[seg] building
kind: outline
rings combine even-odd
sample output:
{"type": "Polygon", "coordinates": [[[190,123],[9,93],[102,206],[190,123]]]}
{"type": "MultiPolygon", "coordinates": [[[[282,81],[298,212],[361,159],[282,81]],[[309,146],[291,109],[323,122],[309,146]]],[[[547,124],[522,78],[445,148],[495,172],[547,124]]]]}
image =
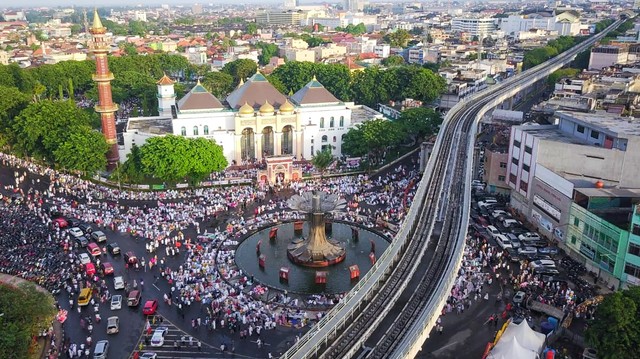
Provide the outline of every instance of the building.
{"type": "Polygon", "coordinates": [[[491,35],[497,28],[496,19],[492,18],[453,18],[451,21],[451,31],[458,33],[466,33],[472,36],[485,37],[491,35]]]}
{"type": "Polygon", "coordinates": [[[345,0],[344,5],[344,10],[351,12],[362,12],[364,9],[364,0],[345,0]]]}
{"type": "Polygon", "coordinates": [[[530,32],[533,30],[555,31],[559,36],[577,36],[580,32],[580,24],[579,15],[571,11],[567,11],[555,16],[550,13],[535,13],[527,15],[511,15],[506,18],[500,20],[500,29],[510,36],[523,39],[522,34],[530,32]]]}
{"type": "Polygon", "coordinates": [[[344,57],[347,53],[347,49],[345,46],[341,46],[333,43],[329,43],[316,47],[312,49],[315,53],[315,61],[318,62],[324,59],[339,57],[344,57]]]}
{"type": "Polygon", "coordinates": [[[284,0],[284,4],[283,5],[285,9],[295,9],[299,4],[298,5],[298,0],[284,0]]]}
{"type": "Polygon", "coordinates": [[[306,61],[311,62],[315,62],[316,57],[316,53],[314,50],[308,49],[286,48],[283,55],[288,61],[296,61],[301,62],[306,61]]]}
{"type": "Polygon", "coordinates": [[[624,45],[601,45],[592,47],[589,62],[589,70],[598,70],[618,64],[626,64],[628,59],[629,51],[628,46],[624,45]]]}
{"type": "Polygon", "coordinates": [[[94,56],[96,64],[96,72],[93,76],[93,80],[97,82],[98,92],[98,103],[95,107],[96,112],[100,113],[102,132],[109,147],[107,154],[108,169],[113,169],[119,160],[119,156],[115,124],[115,113],[118,109],[117,105],[113,103],[110,81],[115,77],[109,70],[108,65],[108,54],[110,47],[110,42],[106,38],[107,29],[103,26],[96,10],[95,9],[92,27],[89,29],[92,37],[89,47],[94,56]]]}
{"type": "Polygon", "coordinates": [[[376,45],[373,50],[374,54],[379,58],[386,58],[390,56],[390,45],[386,44],[382,44],[380,45],[376,45]]]}
{"type": "Polygon", "coordinates": [[[203,13],[203,5],[201,4],[195,3],[197,4],[192,5],[191,10],[193,15],[199,15],[203,13]]]}
{"type": "Polygon", "coordinates": [[[306,13],[299,11],[264,11],[256,14],[256,23],[260,24],[269,25],[299,25],[301,21],[306,18],[306,13]]]}
{"type": "Polygon", "coordinates": [[[341,155],[342,138],[354,124],[374,118],[382,118],[381,114],[365,107],[343,102],[337,99],[322,85],[315,78],[290,97],[283,95],[272,86],[262,74],[258,73],[242,83],[221,102],[198,83],[176,104],[172,81],[166,76],[158,81],[159,116],[129,119],[124,137],[123,159],[134,144],[141,145],[150,137],[171,134],[188,137],[203,137],[215,140],[223,149],[223,153],[230,163],[239,163],[274,155],[292,155],[298,158],[311,158],[319,149],[328,148],[337,156],[341,155]]]}
{"type": "Polygon", "coordinates": [[[486,184],[486,191],[490,193],[494,193],[509,194],[510,189],[506,182],[506,178],[508,158],[508,153],[507,148],[496,146],[485,147],[484,154],[485,171],[483,180],[486,184]]]}

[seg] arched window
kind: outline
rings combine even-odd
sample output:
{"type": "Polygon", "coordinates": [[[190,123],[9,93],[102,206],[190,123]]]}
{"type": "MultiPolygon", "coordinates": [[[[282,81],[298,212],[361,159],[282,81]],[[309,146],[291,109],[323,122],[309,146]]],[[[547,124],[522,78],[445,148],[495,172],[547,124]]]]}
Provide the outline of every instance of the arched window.
{"type": "Polygon", "coordinates": [[[337,141],[337,137],[335,136],[333,136],[333,139],[332,139],[334,143],[337,141]]]}
{"type": "Polygon", "coordinates": [[[274,135],[273,128],[270,126],[263,128],[262,135],[262,151],[263,151],[262,155],[265,156],[270,156],[274,155],[274,135]]]}
{"type": "Polygon", "coordinates": [[[209,135],[209,130],[207,125],[206,124],[203,128],[203,134],[205,135],[209,135]]]}
{"type": "Polygon", "coordinates": [[[334,118],[333,115],[330,119],[330,122],[329,127],[332,128],[333,128],[335,124],[334,123],[334,118]]]}
{"type": "MultiPolygon", "coordinates": [[[[292,154],[293,152],[293,135],[292,126],[288,125],[283,128],[282,132],[281,141],[281,154],[292,154]]],[[[313,143],[313,139],[311,139],[311,143],[313,143]]]]}
{"type": "Polygon", "coordinates": [[[194,126],[193,129],[193,134],[194,136],[198,136],[198,126],[194,126]]]}
{"type": "Polygon", "coordinates": [[[182,136],[186,136],[187,135],[186,132],[186,127],[181,127],[181,134],[182,136]]]}
{"type": "Polygon", "coordinates": [[[329,140],[328,139],[327,135],[323,135],[321,140],[322,140],[323,143],[325,143],[329,140]]]}
{"type": "Polygon", "coordinates": [[[241,158],[244,160],[250,160],[255,158],[254,136],[254,132],[252,128],[245,128],[241,134],[241,158]]]}
{"type": "Polygon", "coordinates": [[[339,125],[339,127],[344,127],[344,116],[340,116],[339,125]]]}
{"type": "Polygon", "coordinates": [[[325,126],[325,124],[324,117],[321,117],[320,120],[320,128],[324,128],[325,126]]]}

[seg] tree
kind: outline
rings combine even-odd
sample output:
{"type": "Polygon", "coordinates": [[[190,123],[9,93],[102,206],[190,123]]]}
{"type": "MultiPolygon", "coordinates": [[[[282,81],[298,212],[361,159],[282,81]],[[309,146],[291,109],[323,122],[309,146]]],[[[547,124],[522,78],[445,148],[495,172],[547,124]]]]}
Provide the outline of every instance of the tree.
{"type": "Polygon", "coordinates": [[[12,133],[11,128],[14,117],[18,115],[21,111],[27,107],[30,101],[30,97],[28,95],[24,94],[14,87],[0,86],[0,148],[11,142],[12,133]]]}
{"type": "Polygon", "coordinates": [[[253,22],[250,22],[246,24],[245,28],[245,32],[248,34],[253,35],[257,34],[257,30],[258,30],[257,24],[253,22]]]}
{"type": "Polygon", "coordinates": [[[407,43],[411,36],[406,30],[399,29],[384,36],[384,41],[388,43],[393,47],[405,47],[407,43]]]}
{"type": "MultiPolygon", "coordinates": [[[[223,155],[222,148],[213,141],[203,138],[191,139],[180,136],[169,135],[150,138],[140,149],[140,159],[141,171],[145,174],[169,182],[175,182],[186,179],[196,182],[203,179],[210,173],[224,169],[227,165],[227,161],[223,155]]],[[[131,161],[130,157],[127,162],[131,161]]]]}
{"type": "Polygon", "coordinates": [[[107,166],[106,159],[106,154],[109,147],[103,135],[96,131],[92,130],[87,126],[83,126],[77,128],[70,132],[66,140],[55,149],[53,153],[56,164],[65,169],[79,171],[91,174],[103,169],[107,166]]]}
{"type": "Polygon", "coordinates": [[[0,358],[25,358],[34,357],[30,347],[33,337],[38,336],[41,331],[47,328],[54,319],[56,312],[53,298],[47,293],[39,291],[32,283],[26,283],[16,286],[0,285],[0,305],[3,315],[0,319],[0,325],[3,329],[0,333],[0,358]]]}
{"type": "Polygon", "coordinates": [[[234,82],[237,83],[242,79],[245,79],[251,76],[257,72],[257,64],[253,60],[245,59],[239,59],[225,64],[221,71],[230,75],[234,78],[234,82]]]}
{"type": "Polygon", "coordinates": [[[226,73],[220,72],[210,72],[205,74],[201,80],[201,84],[211,93],[218,98],[223,98],[233,90],[233,86],[234,78],[230,75],[226,73]]]}
{"type": "Polygon", "coordinates": [[[429,108],[420,107],[418,108],[411,108],[403,111],[397,121],[405,137],[412,139],[414,143],[437,132],[439,126],[442,122],[442,118],[439,113],[429,108]]]}
{"type": "Polygon", "coordinates": [[[572,78],[576,76],[580,73],[580,69],[568,68],[565,68],[557,70],[548,76],[547,81],[548,85],[553,85],[563,78],[572,78]]]}
{"type": "Polygon", "coordinates": [[[319,170],[321,175],[321,180],[327,168],[333,163],[334,159],[331,148],[326,147],[321,150],[318,150],[312,160],[312,164],[319,170]]]}
{"type": "Polygon", "coordinates": [[[395,146],[401,142],[402,138],[402,133],[398,124],[391,121],[380,119],[375,119],[364,122],[349,130],[345,136],[342,147],[342,151],[347,154],[354,156],[359,156],[368,155],[370,162],[377,163],[382,157],[387,148],[395,146]]]}
{"type": "Polygon", "coordinates": [[[264,66],[264,65],[268,64],[271,58],[278,55],[278,47],[276,44],[272,44],[263,42],[259,42],[255,45],[261,52],[259,58],[259,64],[264,66]]]}
{"type": "Polygon", "coordinates": [[[633,287],[627,290],[615,292],[606,296],[596,309],[593,320],[591,320],[585,334],[586,339],[598,352],[598,357],[605,359],[626,358],[636,358],[640,357],[640,287],[633,287]]]}
{"type": "Polygon", "coordinates": [[[381,63],[384,66],[390,67],[403,65],[405,61],[403,57],[399,55],[392,55],[382,60],[381,63]]]}

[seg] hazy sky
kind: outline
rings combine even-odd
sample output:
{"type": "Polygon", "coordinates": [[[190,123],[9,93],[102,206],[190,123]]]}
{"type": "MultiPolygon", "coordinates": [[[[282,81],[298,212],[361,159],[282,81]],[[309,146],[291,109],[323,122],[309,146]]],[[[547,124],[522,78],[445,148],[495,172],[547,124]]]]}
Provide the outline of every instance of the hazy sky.
{"type": "MultiPolygon", "coordinates": [[[[204,4],[213,3],[218,4],[223,3],[238,4],[238,1],[230,0],[201,1],[189,0],[135,0],[131,1],[123,0],[29,0],[22,2],[12,0],[0,0],[0,8],[27,6],[33,7],[46,6],[50,7],[59,6],[69,6],[73,5],[77,6],[102,7],[128,5],[130,6],[139,4],[144,6],[166,4],[187,5],[191,5],[195,3],[200,3],[204,4]]],[[[283,2],[283,0],[244,0],[240,3],[278,3],[283,2]]],[[[303,3],[312,1],[301,1],[303,3]]]]}

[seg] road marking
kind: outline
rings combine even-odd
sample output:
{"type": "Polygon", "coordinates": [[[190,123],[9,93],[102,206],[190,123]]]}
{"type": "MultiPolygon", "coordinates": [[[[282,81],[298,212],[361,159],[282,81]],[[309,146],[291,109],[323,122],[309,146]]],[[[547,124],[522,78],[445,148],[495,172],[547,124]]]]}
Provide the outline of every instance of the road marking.
{"type": "Polygon", "coordinates": [[[448,344],[432,352],[434,354],[447,348],[448,347],[449,347],[458,343],[459,343],[459,341],[455,341],[455,342],[448,344]]]}
{"type": "Polygon", "coordinates": [[[154,282],[153,287],[155,288],[159,291],[160,291],[159,286],[158,288],[154,282]]]}

